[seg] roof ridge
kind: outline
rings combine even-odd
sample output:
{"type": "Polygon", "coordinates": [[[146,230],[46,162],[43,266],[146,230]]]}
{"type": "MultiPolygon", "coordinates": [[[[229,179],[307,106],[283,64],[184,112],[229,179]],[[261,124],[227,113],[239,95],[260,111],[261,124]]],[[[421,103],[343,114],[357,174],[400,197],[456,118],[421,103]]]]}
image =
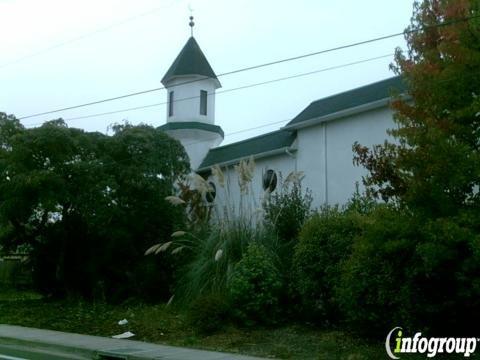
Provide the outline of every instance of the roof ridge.
{"type": "Polygon", "coordinates": [[[351,89],[343,91],[312,101],[310,104],[312,104],[335,97],[339,95],[341,95],[358,90],[364,89],[380,83],[399,78],[402,76],[398,75],[391,77],[387,78],[370,83],[351,89]]]}
{"type": "Polygon", "coordinates": [[[384,79],[358,87],[315,100],[306,107],[285,126],[290,127],[315,118],[319,118],[327,116],[349,109],[360,108],[365,109],[366,104],[372,104],[390,98],[390,89],[395,88],[402,92],[407,90],[407,86],[402,75],[398,75],[384,79]]]}

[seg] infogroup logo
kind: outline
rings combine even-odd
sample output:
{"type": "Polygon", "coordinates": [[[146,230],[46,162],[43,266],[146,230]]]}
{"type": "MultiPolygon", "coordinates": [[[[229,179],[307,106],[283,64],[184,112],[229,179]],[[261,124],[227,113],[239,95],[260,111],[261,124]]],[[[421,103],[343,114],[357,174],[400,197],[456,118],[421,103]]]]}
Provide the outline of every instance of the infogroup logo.
{"type": "Polygon", "coordinates": [[[385,345],[386,352],[391,359],[400,359],[399,355],[402,354],[413,354],[411,353],[427,354],[427,357],[432,358],[441,353],[454,354],[452,353],[463,354],[464,357],[470,357],[470,355],[474,353],[479,339],[473,337],[469,338],[459,338],[435,337],[427,338],[422,336],[421,332],[417,332],[413,337],[403,337],[402,327],[396,327],[387,334],[385,345]],[[393,352],[391,345],[392,336],[396,331],[396,337],[393,346],[393,352]]]}

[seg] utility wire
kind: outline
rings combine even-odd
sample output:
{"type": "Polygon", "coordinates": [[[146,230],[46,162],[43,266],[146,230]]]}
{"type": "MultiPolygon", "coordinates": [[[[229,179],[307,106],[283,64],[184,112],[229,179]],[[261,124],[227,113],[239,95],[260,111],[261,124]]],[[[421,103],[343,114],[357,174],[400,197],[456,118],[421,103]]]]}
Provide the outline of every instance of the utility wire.
{"type": "Polygon", "coordinates": [[[165,9],[162,7],[158,8],[155,8],[143,13],[126,18],[118,22],[113,23],[107,26],[103,27],[69,40],[64,41],[30,54],[23,56],[11,61],[0,65],[0,70],[6,67],[23,61],[37,56],[56,49],[66,46],[70,44],[90,37],[99,33],[108,31],[118,26],[123,25],[134,20],[141,18],[160,11],[165,9]]]}
{"type": "MultiPolygon", "coordinates": [[[[268,123],[258,126],[244,129],[224,134],[228,136],[246,132],[274,125],[291,121],[293,119],[286,119],[282,120],[268,123]]],[[[108,162],[103,162],[103,164],[110,164],[121,163],[133,160],[137,160],[150,155],[146,154],[140,155],[136,154],[125,158],[112,161],[108,162]]],[[[459,79],[456,77],[450,77],[439,81],[441,82],[456,81],[459,79]]],[[[186,143],[185,146],[186,147],[205,141],[203,140],[200,141],[186,143]]],[[[479,75],[478,71],[473,74],[479,75]]],[[[227,144],[222,146],[228,146],[232,144],[227,144]]],[[[265,135],[266,134],[261,134],[257,136],[265,135]]]]}
{"type": "MultiPolygon", "coordinates": [[[[250,131],[259,129],[270,126],[288,122],[293,119],[284,119],[284,120],[267,123],[259,126],[244,129],[224,134],[225,136],[229,136],[238,134],[250,131]]],[[[143,159],[143,157],[148,157],[151,154],[144,154],[142,157],[141,153],[140,155],[134,155],[110,162],[114,164],[126,162],[133,160],[143,159]]],[[[194,142],[186,143],[183,147],[189,147],[196,144],[204,142],[206,140],[200,140],[194,142]]],[[[228,146],[232,144],[226,144],[219,147],[228,146]]],[[[265,135],[266,134],[261,134],[257,136],[265,135]]],[[[212,136],[211,140],[215,139],[212,136]]]]}
{"type": "MultiPolygon", "coordinates": [[[[413,29],[387,35],[366,40],[335,47],[292,57],[238,69],[216,75],[219,77],[230,75],[261,68],[292,61],[327,53],[354,47],[392,38],[411,33],[417,32],[431,28],[448,26],[456,23],[468,21],[476,18],[480,18],[480,15],[476,15],[470,17],[444,22],[419,29],[413,29]]],[[[155,88],[118,96],[67,107],[19,117],[19,120],[65,111],[112,101],[153,92],[165,89],[164,87],[155,88]]],[[[204,80],[203,78],[201,79],[197,79],[170,86],[172,87],[179,86],[204,80]]]]}
{"type": "MultiPolygon", "coordinates": [[[[148,152],[143,154],[137,154],[120,159],[109,161],[101,161],[102,165],[110,165],[110,164],[114,165],[118,163],[122,163],[134,160],[139,160],[151,156],[148,152]]],[[[238,134],[258,129],[291,121],[293,119],[285,119],[280,121],[276,121],[257,126],[244,129],[224,134],[225,136],[229,136],[238,134]]],[[[197,141],[185,144],[185,148],[195,144],[204,142],[206,140],[200,140],[202,141],[197,141]]],[[[228,146],[231,144],[226,144],[224,146],[228,146]]],[[[265,134],[261,134],[260,137],[265,134]]]]}
{"type": "MultiPolygon", "coordinates": [[[[288,122],[292,120],[291,118],[287,119],[271,122],[261,125],[244,129],[228,133],[225,134],[225,137],[239,134],[247,132],[254,130],[256,130],[270,126],[275,125],[276,125],[288,122]]],[[[204,143],[204,140],[200,140],[198,141],[190,142],[185,144],[184,146],[186,147],[200,143],[204,143]]],[[[228,146],[232,144],[227,144],[225,145],[221,145],[220,147],[224,146],[228,146]]],[[[261,134],[257,136],[261,136],[266,134],[261,134]]],[[[211,138],[212,140],[215,138],[211,138]]]]}
{"type": "MultiPolygon", "coordinates": [[[[262,82],[255,83],[216,92],[217,95],[255,87],[302,77],[313,75],[319,73],[330,71],[364,63],[381,59],[393,56],[395,54],[388,54],[379,56],[361,60],[339,65],[324,68],[317,70],[279,78],[262,82]]],[[[65,122],[90,118],[137,110],[160,106],[168,104],[168,102],[161,102],[152,104],[127,108],[105,112],[92,114],[70,118],[64,119],[65,122]]],[[[180,102],[199,98],[201,96],[193,96],[184,98],[176,99],[172,102],[180,102]]],[[[28,124],[31,127],[43,124],[41,123],[36,123],[34,124],[28,124]]],[[[211,92],[209,96],[213,95],[211,92]]]]}
{"type": "MultiPolygon", "coordinates": [[[[284,119],[284,120],[267,123],[259,126],[253,127],[248,128],[228,133],[225,134],[225,136],[228,136],[246,132],[262,128],[269,126],[291,121],[293,119],[284,119]]],[[[113,165],[117,163],[122,163],[134,160],[142,159],[146,157],[151,155],[146,153],[142,155],[137,154],[120,159],[109,161],[103,161],[101,165],[108,165],[112,164],[113,165]]],[[[439,81],[443,82],[452,81],[457,81],[457,77],[452,77],[445,79],[439,81]]],[[[204,141],[198,141],[185,144],[185,148],[186,147],[200,143],[204,141]]],[[[222,146],[228,146],[232,144],[227,144],[222,146]]],[[[479,74],[476,71],[475,74],[479,74]]],[[[261,136],[266,134],[261,134],[261,136]]]]}
{"type": "MultiPolygon", "coordinates": [[[[289,122],[293,119],[289,118],[283,120],[271,122],[265,124],[236,131],[224,134],[225,136],[229,136],[238,134],[266,127],[283,123],[289,122]]],[[[117,163],[122,163],[134,160],[142,159],[145,157],[150,156],[150,154],[147,153],[143,154],[137,154],[120,159],[109,161],[102,161],[102,165],[108,165],[112,164],[113,165],[117,163]]],[[[458,77],[454,76],[444,79],[440,80],[440,82],[457,81],[458,77]]],[[[192,142],[185,144],[184,147],[188,147],[195,144],[204,142],[206,140],[201,140],[192,142]]],[[[234,143],[230,144],[222,145],[221,147],[236,144],[234,143]]],[[[477,71],[473,73],[478,76],[479,72],[477,71]]],[[[262,134],[255,136],[258,137],[266,134],[262,134]]],[[[290,131],[287,128],[286,131],[290,131]]],[[[213,137],[210,139],[214,139],[213,137]]]]}

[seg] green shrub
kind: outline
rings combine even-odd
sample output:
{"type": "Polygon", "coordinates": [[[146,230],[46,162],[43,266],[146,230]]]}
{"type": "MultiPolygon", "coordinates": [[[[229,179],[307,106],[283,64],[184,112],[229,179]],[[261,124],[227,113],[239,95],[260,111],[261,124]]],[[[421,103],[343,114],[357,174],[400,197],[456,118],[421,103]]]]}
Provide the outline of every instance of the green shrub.
{"type": "Polygon", "coordinates": [[[188,251],[190,255],[186,261],[186,265],[181,269],[176,288],[177,299],[187,303],[201,295],[212,293],[227,293],[226,284],[236,264],[242,259],[250,242],[262,243],[270,249],[274,247],[275,240],[262,226],[254,227],[246,220],[238,219],[219,224],[217,229],[213,228],[197,236],[193,237],[188,251]]]}
{"type": "Polygon", "coordinates": [[[349,256],[353,238],[359,233],[361,216],[354,212],[343,212],[335,208],[324,207],[305,224],[300,233],[299,240],[294,252],[292,268],[293,278],[293,290],[299,297],[301,315],[316,322],[328,322],[336,320],[338,316],[336,301],[333,290],[338,280],[340,263],[349,256]]]}
{"type": "Polygon", "coordinates": [[[470,221],[459,217],[453,218],[440,218],[423,224],[420,231],[421,235],[421,242],[415,247],[415,258],[409,273],[416,292],[413,296],[410,313],[412,314],[415,326],[422,327],[437,333],[453,333],[466,335],[475,331],[480,318],[480,233],[478,229],[478,219],[470,221]]]}
{"type": "Polygon", "coordinates": [[[382,206],[372,212],[364,228],[361,236],[356,239],[351,256],[343,265],[341,280],[337,289],[337,297],[344,315],[350,324],[357,330],[364,332],[383,332],[391,326],[409,326],[402,322],[401,307],[410,296],[404,292],[410,290],[406,285],[405,268],[413,255],[415,236],[415,229],[410,225],[409,216],[401,213],[391,208],[382,206]]]}
{"type": "Polygon", "coordinates": [[[224,326],[226,317],[228,316],[228,303],[223,295],[212,293],[210,294],[202,295],[197,298],[190,304],[187,315],[188,323],[198,332],[202,334],[210,334],[219,330],[224,326]]]}
{"type": "MultiPolygon", "coordinates": [[[[310,191],[302,192],[301,181],[302,173],[292,172],[287,176],[280,189],[269,196],[268,200],[263,203],[264,215],[264,222],[267,229],[277,236],[277,243],[275,247],[275,252],[279,260],[279,269],[285,278],[291,278],[291,268],[293,249],[297,243],[300,230],[303,225],[312,214],[311,206],[312,200],[312,196],[310,191]]],[[[288,294],[283,295],[284,301],[288,301],[288,294]]]]}
{"type": "Polygon", "coordinates": [[[234,315],[241,321],[247,324],[251,324],[256,322],[265,323],[271,323],[276,321],[279,310],[279,299],[282,288],[282,280],[281,275],[274,263],[273,258],[264,245],[252,242],[248,247],[246,252],[242,259],[235,267],[228,283],[232,305],[234,315]]]}
{"type": "Polygon", "coordinates": [[[445,218],[433,220],[425,220],[399,210],[387,207],[379,207],[371,215],[361,236],[357,238],[350,259],[344,264],[340,283],[337,289],[337,296],[347,320],[356,331],[382,336],[395,326],[401,326],[410,330],[441,334],[468,333],[469,329],[473,331],[480,317],[480,259],[478,230],[473,230],[474,222],[460,218],[445,218]]]}
{"type": "Polygon", "coordinates": [[[268,201],[264,202],[263,206],[265,214],[265,221],[266,225],[274,230],[282,242],[288,242],[296,239],[302,226],[311,214],[311,210],[312,196],[310,191],[303,192],[300,181],[285,181],[280,190],[270,195],[268,201]]]}
{"type": "Polygon", "coordinates": [[[343,209],[349,212],[356,212],[363,215],[367,215],[371,213],[379,204],[372,197],[365,194],[361,194],[360,191],[358,181],[355,185],[355,191],[352,196],[345,205],[343,209]]]}

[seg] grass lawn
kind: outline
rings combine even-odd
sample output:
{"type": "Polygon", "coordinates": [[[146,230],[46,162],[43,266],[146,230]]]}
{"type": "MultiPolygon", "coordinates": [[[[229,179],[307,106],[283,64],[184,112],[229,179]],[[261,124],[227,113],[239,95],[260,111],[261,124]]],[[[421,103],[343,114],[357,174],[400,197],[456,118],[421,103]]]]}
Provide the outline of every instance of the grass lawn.
{"type": "Polygon", "coordinates": [[[386,356],[382,343],[371,344],[340,331],[332,331],[320,330],[298,325],[294,325],[271,328],[242,329],[227,325],[222,331],[209,336],[197,334],[193,329],[189,327],[182,312],[163,304],[157,305],[148,305],[132,302],[121,305],[96,304],[74,301],[46,301],[35,293],[10,290],[0,290],[0,323],[103,336],[111,336],[129,330],[137,335],[131,339],[157,343],[261,356],[273,358],[294,359],[380,359],[386,356]],[[116,323],[125,317],[130,322],[125,326],[121,326],[116,323]]]}

